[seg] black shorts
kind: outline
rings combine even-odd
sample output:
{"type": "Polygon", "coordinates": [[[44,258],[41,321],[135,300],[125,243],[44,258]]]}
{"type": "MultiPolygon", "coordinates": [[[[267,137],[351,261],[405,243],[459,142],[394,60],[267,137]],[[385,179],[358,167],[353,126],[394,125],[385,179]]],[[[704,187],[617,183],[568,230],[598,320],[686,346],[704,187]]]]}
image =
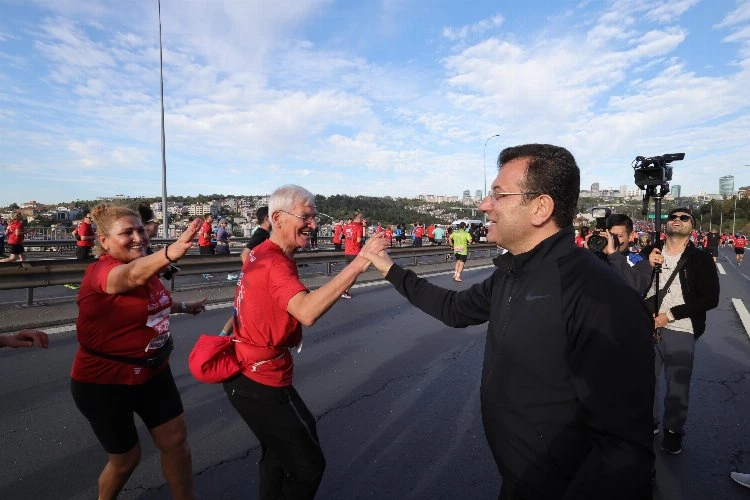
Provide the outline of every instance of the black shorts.
{"type": "Polygon", "coordinates": [[[455,254],[454,253],[456,261],[466,262],[468,257],[468,255],[463,255],[456,253],[455,254]]]}
{"type": "Polygon", "coordinates": [[[358,255],[345,255],[345,256],[347,263],[352,263],[350,262],[354,261],[357,256],[358,255]]]}
{"type": "Polygon", "coordinates": [[[342,244],[340,243],[334,243],[334,249],[337,251],[341,251],[342,249],[342,244]]]}
{"type": "Polygon", "coordinates": [[[10,244],[9,247],[9,253],[12,254],[19,255],[24,253],[25,252],[23,244],[10,244]]]}
{"type": "Polygon", "coordinates": [[[743,255],[745,251],[745,249],[743,248],[735,248],[735,253],[738,255],[743,255]]]}
{"type": "Polygon", "coordinates": [[[97,438],[107,452],[111,454],[122,454],[132,449],[138,442],[138,436],[134,420],[134,414],[138,414],[148,429],[152,429],[169,421],[183,413],[183,405],[169,366],[148,382],[139,385],[101,384],[81,382],[71,379],[71,390],[75,404],[91,425],[97,438]]]}
{"type": "Polygon", "coordinates": [[[199,246],[199,254],[202,255],[213,255],[215,254],[214,247],[213,245],[208,245],[204,246],[199,246]]]}
{"type": "Polygon", "coordinates": [[[93,247],[85,246],[77,246],[76,249],[76,259],[79,260],[86,260],[90,258],[91,254],[91,248],[93,247]]]}

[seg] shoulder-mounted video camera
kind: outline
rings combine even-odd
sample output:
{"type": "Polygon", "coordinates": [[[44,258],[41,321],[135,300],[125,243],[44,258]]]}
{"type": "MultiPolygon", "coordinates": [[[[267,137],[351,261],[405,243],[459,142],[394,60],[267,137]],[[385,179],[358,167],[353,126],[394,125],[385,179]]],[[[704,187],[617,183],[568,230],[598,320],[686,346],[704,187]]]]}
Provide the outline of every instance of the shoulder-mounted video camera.
{"type": "Polygon", "coordinates": [[[633,162],[634,176],[635,184],[642,189],[646,189],[650,186],[666,186],[672,179],[672,168],[669,164],[674,161],[680,161],[684,159],[685,153],[677,153],[675,154],[667,154],[659,156],[649,157],[637,156],[633,162]]]}

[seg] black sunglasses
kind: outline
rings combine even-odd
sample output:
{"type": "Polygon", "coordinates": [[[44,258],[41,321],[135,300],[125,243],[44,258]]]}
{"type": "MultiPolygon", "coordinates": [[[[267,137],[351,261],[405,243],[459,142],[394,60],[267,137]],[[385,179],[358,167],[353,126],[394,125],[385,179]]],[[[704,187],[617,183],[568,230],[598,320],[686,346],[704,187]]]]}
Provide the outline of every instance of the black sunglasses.
{"type": "Polygon", "coordinates": [[[683,214],[681,215],[673,214],[669,216],[668,220],[671,221],[675,220],[679,218],[681,221],[686,222],[692,220],[692,216],[683,214]]]}

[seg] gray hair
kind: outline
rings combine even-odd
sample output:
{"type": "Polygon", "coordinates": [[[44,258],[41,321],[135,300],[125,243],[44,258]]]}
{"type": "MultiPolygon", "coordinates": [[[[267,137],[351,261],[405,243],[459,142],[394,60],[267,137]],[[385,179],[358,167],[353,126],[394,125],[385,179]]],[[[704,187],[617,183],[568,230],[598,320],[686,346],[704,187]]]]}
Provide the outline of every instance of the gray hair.
{"type": "Polygon", "coordinates": [[[296,206],[300,204],[315,207],[315,198],[313,194],[306,189],[298,185],[288,184],[277,188],[271,195],[269,199],[269,205],[268,210],[270,215],[281,210],[289,212],[295,209],[296,206]]]}

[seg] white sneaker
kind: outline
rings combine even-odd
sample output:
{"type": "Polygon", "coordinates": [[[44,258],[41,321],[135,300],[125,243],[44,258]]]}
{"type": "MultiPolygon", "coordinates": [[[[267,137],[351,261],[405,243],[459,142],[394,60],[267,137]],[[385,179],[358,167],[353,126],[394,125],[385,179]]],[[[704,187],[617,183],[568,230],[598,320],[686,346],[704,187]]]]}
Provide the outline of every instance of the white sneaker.
{"type": "Polygon", "coordinates": [[[743,486],[750,488],[750,474],[746,473],[735,472],[731,472],[730,476],[734,481],[743,486]]]}

